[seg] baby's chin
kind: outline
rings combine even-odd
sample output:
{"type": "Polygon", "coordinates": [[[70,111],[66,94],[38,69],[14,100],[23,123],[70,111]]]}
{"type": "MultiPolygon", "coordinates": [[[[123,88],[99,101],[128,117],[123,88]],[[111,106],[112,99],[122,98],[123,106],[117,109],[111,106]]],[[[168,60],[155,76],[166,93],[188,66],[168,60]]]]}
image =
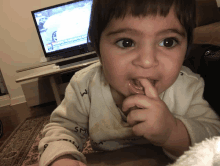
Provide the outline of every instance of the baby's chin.
{"type": "Polygon", "coordinates": [[[111,86],[110,87],[111,93],[114,100],[117,105],[118,105],[122,104],[123,100],[128,96],[126,95],[125,95],[119,92],[111,86]]]}

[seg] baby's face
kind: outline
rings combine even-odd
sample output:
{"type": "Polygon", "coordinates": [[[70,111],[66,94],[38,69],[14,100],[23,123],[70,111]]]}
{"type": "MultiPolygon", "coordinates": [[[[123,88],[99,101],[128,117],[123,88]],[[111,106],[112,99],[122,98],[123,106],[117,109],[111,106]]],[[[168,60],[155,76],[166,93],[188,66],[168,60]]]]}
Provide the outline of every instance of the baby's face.
{"type": "Polygon", "coordinates": [[[142,86],[138,80],[142,78],[148,79],[155,88],[159,94],[166,90],[174,83],[177,78],[186,54],[187,46],[187,36],[185,30],[182,26],[177,18],[175,17],[173,9],[171,8],[170,12],[165,18],[160,16],[152,17],[153,16],[139,17],[133,17],[128,15],[123,19],[113,19],[108,25],[101,35],[100,42],[100,46],[101,62],[103,66],[104,74],[112,89],[114,89],[117,93],[126,97],[135,94],[143,94],[142,86]]]}

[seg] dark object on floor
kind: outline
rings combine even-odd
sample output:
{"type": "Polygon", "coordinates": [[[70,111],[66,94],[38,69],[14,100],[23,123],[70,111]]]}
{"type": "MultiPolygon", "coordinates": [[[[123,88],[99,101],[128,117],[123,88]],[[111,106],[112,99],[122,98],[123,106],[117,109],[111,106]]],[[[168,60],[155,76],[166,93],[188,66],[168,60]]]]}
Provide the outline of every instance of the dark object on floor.
{"type": "Polygon", "coordinates": [[[0,122],[0,139],[3,135],[3,125],[1,119],[0,122]]]}
{"type": "Polygon", "coordinates": [[[220,47],[218,46],[207,44],[193,44],[185,61],[183,65],[188,67],[194,72],[200,74],[203,78],[205,82],[205,87],[203,97],[208,101],[211,106],[220,117],[220,105],[219,103],[220,97],[218,97],[220,93],[220,78],[219,80],[220,74],[220,47]]]}

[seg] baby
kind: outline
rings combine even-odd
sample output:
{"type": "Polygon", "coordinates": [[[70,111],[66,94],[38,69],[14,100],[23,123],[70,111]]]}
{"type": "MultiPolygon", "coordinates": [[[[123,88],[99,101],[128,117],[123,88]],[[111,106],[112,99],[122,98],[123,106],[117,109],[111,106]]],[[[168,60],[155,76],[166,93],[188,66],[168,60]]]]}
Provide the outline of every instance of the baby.
{"type": "Polygon", "coordinates": [[[134,145],[151,143],[156,146],[160,146],[170,158],[175,159],[181,155],[191,146],[207,138],[220,135],[220,123],[219,118],[203,98],[204,81],[198,74],[194,74],[189,68],[182,66],[189,47],[192,43],[193,30],[195,23],[195,0],[172,0],[168,1],[160,0],[155,1],[145,0],[93,0],[89,31],[89,39],[101,61],[77,72],[72,78],[66,89],[64,101],[53,111],[49,124],[44,127],[44,138],[39,142],[40,166],[49,165],[56,166],[60,165],[77,166],[85,166],[86,159],[82,152],[84,144],[89,136],[94,150],[110,151],[134,145]]]}

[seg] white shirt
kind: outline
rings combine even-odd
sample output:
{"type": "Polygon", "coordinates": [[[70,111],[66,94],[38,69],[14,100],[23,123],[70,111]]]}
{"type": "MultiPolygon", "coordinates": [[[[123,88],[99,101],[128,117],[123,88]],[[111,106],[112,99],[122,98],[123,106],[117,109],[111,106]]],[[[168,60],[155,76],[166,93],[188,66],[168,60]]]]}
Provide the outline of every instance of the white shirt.
{"type": "MultiPolygon", "coordinates": [[[[41,155],[40,162],[40,166],[48,165],[57,158],[65,154],[71,154],[79,160],[86,163],[86,157],[82,154],[83,146],[87,139],[89,134],[94,150],[113,150],[137,144],[145,144],[150,142],[142,137],[137,137],[133,134],[132,129],[126,121],[126,117],[120,109],[116,105],[111,94],[110,88],[104,77],[101,64],[98,62],[75,73],[66,89],[65,97],[61,104],[55,109],[51,116],[50,123],[44,127],[44,131],[45,137],[39,142],[39,152],[41,155]],[[49,145],[46,149],[43,147],[49,145]]],[[[220,123],[218,115],[211,109],[207,101],[203,100],[204,82],[202,78],[198,74],[194,74],[189,68],[183,66],[177,79],[174,84],[165,91],[160,94],[160,98],[164,101],[172,114],[177,118],[181,120],[186,127],[190,137],[192,146],[196,143],[200,142],[206,138],[220,135],[220,123]]],[[[165,151],[164,151],[170,158],[176,158],[165,151]]]]}

